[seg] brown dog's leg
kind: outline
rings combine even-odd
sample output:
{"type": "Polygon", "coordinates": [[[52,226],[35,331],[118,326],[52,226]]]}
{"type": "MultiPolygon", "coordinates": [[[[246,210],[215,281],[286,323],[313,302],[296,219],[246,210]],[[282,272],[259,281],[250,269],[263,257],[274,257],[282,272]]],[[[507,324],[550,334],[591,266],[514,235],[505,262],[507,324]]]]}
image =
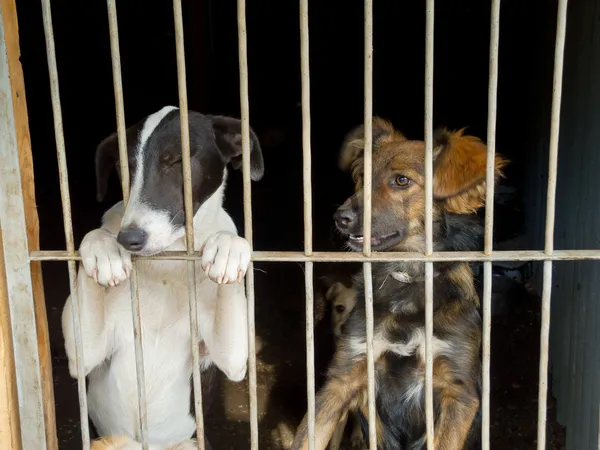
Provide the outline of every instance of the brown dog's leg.
{"type": "Polygon", "coordinates": [[[449,389],[442,393],[441,400],[441,412],[438,425],[435,430],[435,436],[434,441],[436,450],[462,450],[479,407],[479,398],[469,395],[463,391],[458,393],[449,389]]]}
{"type": "Polygon", "coordinates": [[[343,439],[344,433],[346,427],[348,416],[347,414],[343,414],[342,417],[338,423],[330,440],[329,445],[329,450],[340,450],[341,444],[343,439]]]}
{"type": "MultiPolygon", "coordinates": [[[[340,370],[339,366],[330,371],[330,378],[316,397],[315,420],[315,450],[325,450],[337,425],[342,416],[364,395],[360,395],[366,390],[367,378],[366,360],[362,359],[354,364],[345,365],[348,370],[340,370]]],[[[308,440],[307,417],[305,416],[297,431],[291,450],[308,450],[308,440]]]]}

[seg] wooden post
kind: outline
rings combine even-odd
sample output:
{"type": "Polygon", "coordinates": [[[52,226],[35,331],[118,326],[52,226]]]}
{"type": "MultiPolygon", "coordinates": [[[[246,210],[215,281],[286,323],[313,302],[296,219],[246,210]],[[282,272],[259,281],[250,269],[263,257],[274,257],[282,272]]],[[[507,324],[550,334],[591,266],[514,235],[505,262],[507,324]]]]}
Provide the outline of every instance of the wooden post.
{"type": "MultiPolygon", "coordinates": [[[[29,251],[39,250],[39,223],[35,198],[33,163],[23,73],[19,58],[20,54],[17,14],[15,0],[0,0],[6,50],[12,95],[12,99],[1,99],[5,101],[12,101],[12,108],[14,112],[15,132],[17,141],[28,245],[29,251]]],[[[34,300],[42,388],[47,450],[58,450],[55,414],[52,369],[52,363],[41,266],[41,262],[31,262],[31,278],[34,300]]],[[[16,403],[16,395],[6,395],[6,404],[2,395],[5,391],[0,392],[0,420],[10,419],[7,428],[13,433],[19,431],[14,415],[19,413],[16,403]],[[10,408],[8,416],[2,414],[4,405],[10,408]]],[[[6,332],[10,332],[9,314],[3,314],[7,301],[5,271],[2,264],[0,277],[0,326],[1,330],[0,340],[6,338],[6,332]]],[[[12,341],[0,342],[0,367],[14,375],[14,362],[12,358],[12,341]]],[[[0,432],[0,449],[21,450],[13,441],[5,440],[4,434],[0,432]]],[[[14,378],[5,378],[8,394],[15,394],[14,378]]],[[[4,430],[6,423],[0,423],[0,430],[4,430]]]]}
{"type": "Polygon", "coordinates": [[[5,275],[4,256],[2,244],[1,223],[0,225],[0,448],[12,450],[22,450],[21,444],[19,415],[12,338],[6,281],[5,275]]]}

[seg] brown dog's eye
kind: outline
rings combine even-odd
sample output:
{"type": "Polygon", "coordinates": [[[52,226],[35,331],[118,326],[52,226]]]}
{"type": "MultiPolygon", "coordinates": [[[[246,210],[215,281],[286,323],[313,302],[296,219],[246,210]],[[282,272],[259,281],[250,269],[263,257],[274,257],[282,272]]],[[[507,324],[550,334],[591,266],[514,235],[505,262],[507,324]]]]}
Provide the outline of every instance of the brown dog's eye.
{"type": "Polygon", "coordinates": [[[336,305],[336,311],[339,313],[343,313],[345,311],[345,307],[342,305],[336,305]]]}
{"type": "Polygon", "coordinates": [[[411,182],[411,180],[407,177],[403,175],[400,175],[396,177],[394,181],[397,186],[400,187],[405,188],[409,186],[411,182]]]}

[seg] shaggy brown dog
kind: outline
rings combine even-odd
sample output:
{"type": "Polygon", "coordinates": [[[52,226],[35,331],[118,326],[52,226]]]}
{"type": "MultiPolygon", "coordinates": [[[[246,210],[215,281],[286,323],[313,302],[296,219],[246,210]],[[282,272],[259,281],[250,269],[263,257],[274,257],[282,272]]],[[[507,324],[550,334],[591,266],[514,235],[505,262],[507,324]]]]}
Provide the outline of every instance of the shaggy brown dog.
{"type": "MultiPolygon", "coordinates": [[[[374,346],[378,449],[415,450],[426,448],[425,393],[425,326],[424,263],[405,261],[373,264],[374,320],[374,346]]],[[[481,322],[471,268],[465,261],[434,264],[433,377],[435,430],[435,449],[440,450],[459,450],[467,448],[473,435],[480,406],[480,372],[481,322]]],[[[425,249],[424,224],[425,191],[424,186],[425,142],[408,140],[389,123],[377,118],[373,120],[372,197],[372,247],[374,251],[399,251],[424,253],[425,249]]],[[[434,251],[472,251],[480,248],[482,228],[474,213],[485,203],[486,146],[476,137],[464,135],[462,131],[439,130],[434,137],[433,233],[434,251]]],[[[363,277],[360,273],[353,282],[358,292],[357,304],[342,329],[342,336],[328,374],[328,381],[318,394],[316,404],[316,449],[325,449],[339,420],[349,411],[356,410],[367,418],[367,373],[365,307],[363,277]]],[[[348,248],[362,252],[364,130],[360,126],[346,138],[341,155],[341,168],[351,171],[357,190],[334,214],[337,228],[347,237],[348,248]]],[[[306,416],[296,434],[292,449],[308,449],[306,416]]],[[[498,178],[507,161],[497,155],[495,163],[495,173],[498,178]]]]}

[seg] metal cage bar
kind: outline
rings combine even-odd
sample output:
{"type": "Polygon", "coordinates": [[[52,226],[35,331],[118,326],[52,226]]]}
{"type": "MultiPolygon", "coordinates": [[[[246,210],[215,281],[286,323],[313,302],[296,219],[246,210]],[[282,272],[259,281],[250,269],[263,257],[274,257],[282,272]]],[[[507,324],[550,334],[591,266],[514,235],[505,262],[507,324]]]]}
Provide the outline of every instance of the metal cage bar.
{"type": "MultiPolygon", "coordinates": [[[[546,447],[546,415],[552,262],[562,260],[600,260],[600,250],[554,250],[555,201],[565,39],[568,0],[559,0],[555,53],[545,239],[544,251],[493,251],[493,218],[495,138],[496,132],[500,0],[492,0],[489,68],[485,239],[484,252],[433,252],[433,110],[434,0],[426,1],[425,119],[425,254],[397,252],[384,253],[372,252],[371,245],[373,74],[373,1],[365,0],[364,57],[364,237],[362,253],[328,252],[313,252],[312,237],[311,147],[308,0],[300,0],[303,142],[304,231],[305,237],[305,252],[253,252],[252,261],[305,262],[309,449],[315,448],[314,336],[313,323],[314,291],[313,262],[364,262],[367,340],[369,423],[369,441],[371,449],[377,446],[373,338],[373,311],[372,262],[411,261],[425,263],[426,337],[426,391],[427,449],[434,448],[433,395],[433,264],[437,262],[460,261],[480,261],[484,263],[483,368],[483,449],[489,449],[492,261],[544,261],[538,404],[538,450],[546,447]]],[[[76,263],[80,258],[74,247],[68,178],[50,0],[41,0],[47,51],[66,243],[66,251],[27,251],[25,225],[5,228],[4,244],[11,243],[10,252],[6,251],[7,273],[12,320],[34,321],[32,291],[28,268],[22,261],[67,261],[73,305],[77,370],[83,449],[89,449],[89,434],[77,282],[76,263]]],[[[190,303],[190,326],[193,337],[198,337],[196,304],[195,263],[200,257],[194,248],[189,129],[181,0],[173,0],[174,11],[181,124],[187,247],[185,252],[168,252],[160,256],[135,257],[131,283],[142,444],[147,449],[147,434],[142,343],[137,279],[135,260],[187,260],[190,303]]],[[[28,346],[15,337],[21,420],[33,420],[37,426],[23,429],[23,444],[29,449],[45,448],[45,439],[41,390],[34,395],[26,391],[26,386],[40,384],[38,353],[29,347],[35,343],[35,325],[20,331],[27,334],[28,346]],[[19,368],[25,354],[34,355],[32,379],[25,377],[29,372],[19,368]]],[[[243,166],[245,236],[252,246],[252,222],[248,82],[245,0],[238,0],[238,29],[243,166]]],[[[107,0],[120,161],[124,202],[129,198],[129,176],[116,7],[114,0],[107,0]]],[[[9,224],[12,213],[17,218],[24,218],[20,189],[13,193],[20,180],[17,154],[8,116],[7,137],[0,146],[3,196],[0,200],[0,219],[9,224]]],[[[254,307],[254,263],[250,263],[246,279],[246,292],[248,300],[248,325],[251,449],[258,449],[258,423],[254,307]]],[[[199,352],[197,340],[192,339],[194,391],[199,448],[204,449],[199,352]]],[[[2,76],[1,90],[7,89],[2,76]]],[[[7,70],[3,59],[0,69],[7,70]]]]}
{"type": "MultiPolygon", "coordinates": [[[[500,16],[500,0],[492,0],[491,13],[490,37],[489,72],[488,101],[487,148],[486,181],[486,195],[484,253],[489,255],[493,253],[494,194],[495,182],[495,155],[496,143],[498,72],[500,16]]],[[[491,308],[492,286],[492,262],[487,260],[483,263],[484,287],[483,291],[482,354],[482,450],[489,450],[490,446],[490,371],[491,349],[491,308]]]]}
{"type": "MultiPolygon", "coordinates": [[[[302,108],[302,141],[303,163],[303,189],[304,211],[304,255],[311,256],[313,247],[312,226],[312,199],[311,144],[310,82],[309,43],[309,29],[308,0],[300,0],[299,4],[300,20],[301,84],[302,108]]],[[[313,262],[307,261],[305,265],[305,285],[306,343],[307,399],[307,412],[308,444],[309,450],[315,450],[315,362],[314,325],[314,271],[313,262]]]]}
{"type": "MultiPolygon", "coordinates": [[[[251,259],[255,262],[374,262],[404,261],[423,262],[455,262],[459,261],[470,262],[501,261],[571,261],[600,260],[600,250],[556,250],[549,254],[539,250],[514,250],[509,251],[495,251],[487,256],[484,252],[458,251],[433,252],[431,256],[413,252],[373,252],[369,258],[359,253],[337,252],[314,252],[309,256],[297,251],[254,251],[251,259]]],[[[77,251],[73,256],[67,251],[30,251],[30,261],[64,261],[81,259],[77,251]]],[[[188,255],[184,252],[176,251],[169,251],[160,255],[144,257],[140,256],[133,258],[140,260],[197,260],[201,258],[198,254],[188,255]]]]}
{"type": "Polygon", "coordinates": [[[30,270],[25,209],[22,193],[21,173],[19,161],[15,111],[13,106],[9,67],[3,12],[0,7],[0,95],[4,105],[0,112],[0,191],[0,219],[8,300],[16,374],[18,413],[21,422],[28,425],[20,427],[20,449],[47,450],[44,413],[44,404],[40,363],[32,282],[30,270]]]}
{"type": "MultiPolygon", "coordinates": [[[[113,84],[115,99],[115,107],[119,156],[119,162],[121,173],[121,182],[124,207],[129,200],[130,186],[130,179],[128,159],[126,130],[121,70],[120,50],[118,30],[116,0],[107,0],[107,4],[110,40],[111,58],[113,77],[113,84]]],[[[138,397],[139,432],[143,450],[148,450],[147,405],[145,383],[142,328],[141,323],[141,312],[139,300],[139,291],[136,262],[132,260],[132,271],[129,282],[134,338],[134,349],[136,368],[136,378],[138,397]]]]}
{"type": "MultiPolygon", "coordinates": [[[[363,254],[367,257],[371,256],[372,222],[372,171],[373,125],[373,0],[365,0],[364,7],[364,145],[363,210],[363,254]]],[[[365,262],[363,266],[366,324],[366,339],[368,398],[368,414],[369,448],[377,448],[376,421],[375,378],[374,363],[374,350],[373,346],[374,330],[372,271],[371,262],[365,262]]]]}
{"type": "MultiPolygon", "coordinates": [[[[547,195],[545,241],[545,251],[546,255],[552,255],[554,251],[555,202],[556,194],[558,153],[561,103],[562,97],[562,88],[568,0],[558,0],[557,23],[555,47],[554,72],[552,102],[547,195]]],[[[552,273],[553,263],[548,259],[543,265],[542,313],[541,321],[538,402],[538,432],[537,446],[538,450],[544,450],[546,446],[547,394],[550,316],[552,281],[552,273]]]]}
{"type": "MultiPolygon", "coordinates": [[[[245,238],[253,248],[251,179],[250,162],[250,136],[249,113],[248,80],[247,38],[246,25],[246,7],[245,0],[238,0],[237,5],[238,37],[240,89],[241,127],[242,135],[242,156],[244,219],[244,230],[245,238]]],[[[246,278],[246,282],[248,337],[248,368],[249,392],[251,450],[258,450],[258,419],[255,335],[255,308],[254,275],[253,263],[251,262],[248,267],[246,278]]]]}
{"type": "Polygon", "coordinates": [[[123,201],[126,206],[129,196],[130,188],[129,184],[130,180],[126,136],[126,127],[121,70],[120,50],[118,28],[116,0],[107,0],[111,56],[115,102],[119,156],[123,201]]]}
{"type": "MultiPolygon", "coordinates": [[[[426,0],[426,43],[425,66],[425,116],[424,120],[425,150],[425,236],[426,244],[425,255],[431,255],[433,251],[433,108],[434,44],[434,14],[435,0],[426,0]]],[[[428,450],[434,450],[434,424],[433,401],[433,262],[425,262],[425,357],[426,361],[425,382],[426,441],[428,450]]]]}
{"type": "MultiPolygon", "coordinates": [[[[184,185],[184,195],[186,250],[187,255],[194,255],[194,217],[192,193],[192,181],[190,155],[189,113],[188,106],[183,21],[181,0],[173,0],[176,49],[181,136],[183,181],[184,185]]],[[[204,450],[205,446],[200,364],[200,358],[196,282],[196,263],[192,260],[188,260],[187,268],[191,343],[192,349],[192,370],[194,401],[198,449],[204,450]]]]}
{"type": "MultiPolygon", "coordinates": [[[[42,0],[42,11],[49,75],[55,137],[58,163],[60,188],[63,216],[63,221],[67,253],[74,255],[75,249],[72,222],[71,206],[62,119],[62,113],[53,29],[50,0],[42,0]]],[[[68,269],[70,285],[70,292],[73,306],[72,315],[75,339],[77,378],[82,440],[82,450],[88,450],[90,446],[90,440],[87,403],[83,348],[80,318],[80,301],[77,288],[77,269],[75,261],[68,261],[68,269]]]]}

